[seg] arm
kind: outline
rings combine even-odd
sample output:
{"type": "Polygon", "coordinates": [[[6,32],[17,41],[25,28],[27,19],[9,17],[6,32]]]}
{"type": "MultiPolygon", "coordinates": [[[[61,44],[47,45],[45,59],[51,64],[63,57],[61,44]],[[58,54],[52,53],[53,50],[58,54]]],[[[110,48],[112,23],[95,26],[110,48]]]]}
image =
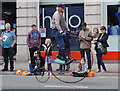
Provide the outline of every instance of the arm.
{"type": "Polygon", "coordinates": [[[14,40],[11,46],[13,48],[16,42],[16,36],[14,32],[13,34],[13,38],[14,40]]]}
{"type": "Polygon", "coordinates": [[[27,38],[27,44],[30,49],[30,33],[28,33],[27,38]]]}
{"type": "Polygon", "coordinates": [[[46,53],[47,48],[44,43],[43,45],[42,43],[43,48],[44,46],[44,50],[46,53]]]}
{"type": "Polygon", "coordinates": [[[41,34],[39,32],[39,43],[38,48],[40,48],[41,44],[41,34]]]}
{"type": "Polygon", "coordinates": [[[87,37],[85,37],[85,40],[90,41],[92,41],[93,37],[92,39],[92,33],[90,31],[87,37]]]}
{"type": "Polygon", "coordinates": [[[103,35],[102,39],[99,39],[98,37],[97,41],[99,42],[103,42],[107,41],[108,37],[108,34],[104,34],[106,35],[103,35]]]}
{"type": "Polygon", "coordinates": [[[54,16],[55,18],[54,17],[55,21],[55,26],[61,34],[63,31],[60,25],[60,16],[61,15],[57,14],[54,16]]]}

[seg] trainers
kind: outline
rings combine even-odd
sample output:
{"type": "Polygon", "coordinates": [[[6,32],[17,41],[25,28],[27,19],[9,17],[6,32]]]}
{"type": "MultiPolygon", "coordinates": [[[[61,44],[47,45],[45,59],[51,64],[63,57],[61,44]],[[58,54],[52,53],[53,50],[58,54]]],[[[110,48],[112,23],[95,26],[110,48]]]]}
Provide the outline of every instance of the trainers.
{"type": "Polygon", "coordinates": [[[70,68],[68,67],[66,67],[66,71],[69,71],[70,68]]]}
{"type": "Polygon", "coordinates": [[[0,71],[8,71],[8,69],[3,69],[0,71]]]}
{"type": "Polygon", "coordinates": [[[62,56],[58,54],[56,57],[61,60],[65,59],[62,57],[64,56],[62,56]]]}
{"type": "Polygon", "coordinates": [[[98,68],[97,73],[101,72],[100,68],[99,70],[98,68]]]}
{"type": "Polygon", "coordinates": [[[103,70],[102,73],[108,72],[107,71],[107,70],[103,70]]]}
{"type": "Polygon", "coordinates": [[[31,75],[31,72],[27,73],[25,73],[25,76],[31,75]]]}
{"type": "Polygon", "coordinates": [[[73,62],[73,59],[69,60],[64,64],[67,65],[73,62]]]}
{"type": "Polygon", "coordinates": [[[56,70],[56,71],[60,71],[60,68],[59,68],[57,69],[56,70]]]}

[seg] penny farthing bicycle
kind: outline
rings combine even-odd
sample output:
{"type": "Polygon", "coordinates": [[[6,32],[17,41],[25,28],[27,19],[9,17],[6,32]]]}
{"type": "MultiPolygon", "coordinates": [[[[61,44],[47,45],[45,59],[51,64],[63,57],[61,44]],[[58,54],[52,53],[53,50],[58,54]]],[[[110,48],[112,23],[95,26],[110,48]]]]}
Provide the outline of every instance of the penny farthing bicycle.
{"type": "MultiPolygon", "coordinates": [[[[45,69],[39,69],[36,71],[40,71],[43,72],[43,74],[41,75],[35,75],[36,78],[38,82],[43,83],[47,82],[49,80],[50,76],[49,73],[50,75],[50,71],[51,72],[54,77],[60,81],[66,83],[76,83],[82,81],[84,79],[86,79],[84,78],[88,75],[86,75],[83,77],[71,77],[72,80],[70,81],[71,80],[67,79],[67,76],[66,78],[64,77],[69,75],[67,74],[69,73],[64,72],[66,73],[61,75],[61,76],[57,74],[59,73],[55,71],[51,71],[52,70],[48,71],[48,75],[44,75],[44,70],[45,69]]],[[[91,50],[91,48],[84,39],[75,35],[65,35],[74,39],[75,39],[84,41],[89,48],[90,48],[92,60],[91,68],[92,70],[93,62],[93,54],[91,50]]],[[[57,45],[57,40],[54,40],[49,47],[49,48],[53,48],[51,47],[57,48],[56,43],[57,45]]],[[[66,56],[67,59],[67,57],[71,60],[73,60],[73,62],[77,60],[78,61],[80,61],[76,59],[78,58],[72,57],[74,58],[66,56]]],[[[48,63],[48,59],[49,49],[48,52],[46,56],[47,60],[47,69],[49,67],[48,63]]],[[[58,52],[55,52],[51,55],[54,57],[56,57],[57,56],[58,52]]],[[[64,60],[60,60],[63,61],[62,66],[66,65],[65,61],[64,60]]],[[[55,61],[55,63],[59,63],[57,62],[55,61]]],[[[89,70],[88,74],[90,72],[89,70]]],[[[56,60],[57,58],[54,59],[56,60]]],[[[76,65],[77,67],[77,62],[76,65]]],[[[58,51],[57,49],[56,51],[58,51]]],[[[54,68],[53,70],[55,70],[54,68]]]]}

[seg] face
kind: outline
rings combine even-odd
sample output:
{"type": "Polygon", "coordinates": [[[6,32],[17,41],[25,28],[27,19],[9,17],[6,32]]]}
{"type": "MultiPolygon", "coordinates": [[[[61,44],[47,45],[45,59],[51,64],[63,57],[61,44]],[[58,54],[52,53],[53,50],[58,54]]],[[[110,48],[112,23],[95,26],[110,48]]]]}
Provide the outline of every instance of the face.
{"type": "Polygon", "coordinates": [[[36,50],[34,53],[34,56],[38,57],[39,56],[36,50]]]}
{"type": "Polygon", "coordinates": [[[100,29],[103,34],[106,32],[104,29],[100,29]]]}
{"type": "Polygon", "coordinates": [[[61,11],[61,13],[64,13],[65,9],[63,8],[59,8],[59,11],[61,11]]]}
{"type": "Polygon", "coordinates": [[[97,33],[97,29],[94,29],[93,32],[96,33],[97,33]]]}
{"type": "Polygon", "coordinates": [[[85,63],[84,59],[81,59],[81,64],[84,64],[85,63]]]}
{"type": "Polygon", "coordinates": [[[36,26],[33,26],[32,29],[33,30],[35,31],[37,29],[36,26]]]}
{"type": "Polygon", "coordinates": [[[85,30],[87,28],[84,26],[82,26],[82,30],[85,30]]]}
{"type": "Polygon", "coordinates": [[[6,30],[10,31],[10,25],[6,25],[6,30]]]}

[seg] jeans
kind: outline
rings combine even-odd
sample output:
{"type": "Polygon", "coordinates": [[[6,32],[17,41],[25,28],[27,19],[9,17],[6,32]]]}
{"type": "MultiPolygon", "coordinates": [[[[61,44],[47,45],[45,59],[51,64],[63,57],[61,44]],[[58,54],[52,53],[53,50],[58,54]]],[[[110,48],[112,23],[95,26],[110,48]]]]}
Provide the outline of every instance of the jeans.
{"type": "Polygon", "coordinates": [[[57,30],[52,30],[52,36],[55,37],[56,41],[57,39],[56,43],[59,44],[60,50],[63,50],[65,47],[64,40],[62,34],[58,32],[60,31],[57,30]]]}
{"type": "Polygon", "coordinates": [[[13,48],[3,48],[4,53],[3,51],[4,63],[5,63],[4,68],[4,69],[8,69],[8,56],[10,60],[10,70],[13,70],[14,69],[14,65],[12,64],[14,64],[13,60],[13,56],[14,52],[13,48]]]}
{"type": "Polygon", "coordinates": [[[58,56],[59,55],[61,55],[63,57],[64,61],[67,61],[65,54],[65,50],[63,49],[65,49],[65,45],[63,37],[61,33],[58,32],[60,31],[53,29],[52,32],[52,36],[55,37],[56,43],[59,44],[59,49],[60,47],[59,52],[58,56]]]}
{"type": "Polygon", "coordinates": [[[104,68],[102,69],[106,71],[106,68],[103,61],[102,62],[102,58],[101,49],[99,47],[97,50],[97,55],[96,53],[97,59],[98,69],[101,70],[101,69],[100,65],[101,66],[104,68]]]}
{"type": "Polygon", "coordinates": [[[43,67],[37,66],[39,67],[33,68],[37,65],[33,64],[30,63],[29,65],[30,71],[31,73],[35,72],[39,69],[43,67]]]}
{"type": "Polygon", "coordinates": [[[91,69],[91,60],[90,49],[89,48],[87,49],[80,49],[81,57],[81,58],[85,58],[85,52],[86,52],[88,64],[88,69],[91,69]]]}
{"type": "Polygon", "coordinates": [[[35,51],[40,49],[36,47],[31,47],[33,48],[29,48],[30,56],[31,64],[33,59],[34,53],[35,51]]]}

